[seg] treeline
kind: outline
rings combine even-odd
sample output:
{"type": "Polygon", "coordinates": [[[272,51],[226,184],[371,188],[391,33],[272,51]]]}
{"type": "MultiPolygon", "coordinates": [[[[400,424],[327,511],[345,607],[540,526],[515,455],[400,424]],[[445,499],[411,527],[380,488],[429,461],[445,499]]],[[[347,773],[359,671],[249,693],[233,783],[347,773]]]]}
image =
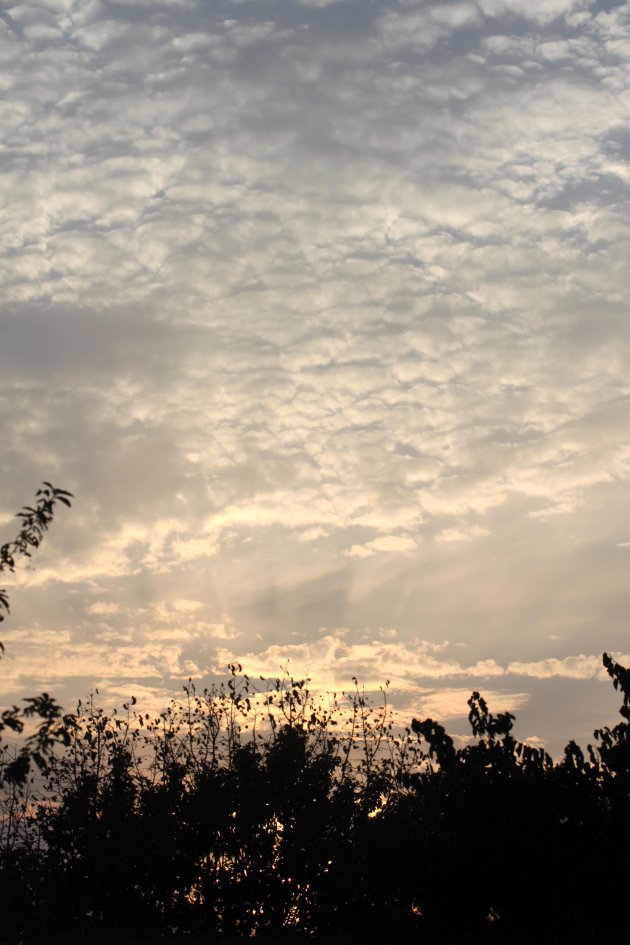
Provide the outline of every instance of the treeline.
{"type": "Polygon", "coordinates": [[[304,682],[286,678],[255,684],[235,665],[226,685],[199,693],[189,684],[184,699],[153,718],[132,701],[108,717],[92,699],[72,714],[49,721],[45,740],[33,741],[36,765],[27,768],[28,747],[20,753],[4,745],[0,765],[0,943],[8,945],[61,942],[68,943],[223,942],[253,937],[277,943],[311,938],[321,943],[582,942],[627,942],[628,853],[630,836],[630,672],[605,654],[603,663],[623,698],[620,724],[596,731],[586,754],[572,741],[560,761],[512,737],[513,715],[492,715],[478,692],[469,699],[472,742],[458,749],[441,725],[429,719],[398,729],[384,701],[371,705],[358,687],[348,696],[314,699],[304,682]]]}

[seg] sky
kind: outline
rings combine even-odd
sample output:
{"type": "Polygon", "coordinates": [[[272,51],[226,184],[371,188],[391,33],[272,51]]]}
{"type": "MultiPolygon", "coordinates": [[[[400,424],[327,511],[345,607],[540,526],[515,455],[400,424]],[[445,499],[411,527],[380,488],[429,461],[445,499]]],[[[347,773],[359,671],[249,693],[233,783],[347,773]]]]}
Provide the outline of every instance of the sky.
{"type": "Polygon", "coordinates": [[[618,699],[600,664],[605,649],[629,663],[630,397],[630,4],[611,0],[42,0],[18,3],[0,3],[0,466],[0,530],[4,541],[16,533],[14,514],[46,479],[75,494],[72,510],[62,510],[33,562],[5,580],[13,611],[1,628],[0,701],[7,704],[45,688],[68,708],[95,686],[106,709],[135,694],[141,706],[162,707],[190,676],[203,686],[224,678],[233,659],[251,674],[309,676],[314,690],[349,690],[354,675],[369,693],[390,681],[391,699],[403,718],[432,716],[463,738],[471,689],[481,689],[492,710],[516,713],[516,733],[558,753],[571,737],[585,745],[597,725],[617,722],[618,699]]]}

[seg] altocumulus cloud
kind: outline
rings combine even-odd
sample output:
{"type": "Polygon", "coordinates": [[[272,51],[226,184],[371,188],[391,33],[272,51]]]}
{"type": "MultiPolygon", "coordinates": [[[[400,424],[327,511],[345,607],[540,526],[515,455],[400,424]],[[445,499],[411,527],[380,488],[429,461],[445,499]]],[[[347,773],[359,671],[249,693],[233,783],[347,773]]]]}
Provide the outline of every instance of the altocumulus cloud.
{"type": "MultiPolygon", "coordinates": [[[[77,492],[77,503],[30,571],[19,576],[2,685],[8,694],[43,679],[103,679],[114,694],[128,679],[160,693],[179,686],[178,673],[217,673],[224,647],[268,664],[288,646],[321,647],[320,626],[343,627],[347,659],[331,648],[320,658],[371,680],[389,673],[388,651],[376,647],[365,666],[358,647],[388,626],[423,655],[404,685],[421,691],[425,678],[502,678],[525,706],[524,679],[549,679],[544,704],[555,705],[557,678],[597,679],[592,656],[604,648],[626,650],[627,531],[621,514],[629,499],[628,197],[630,16],[628,5],[600,0],[479,0],[475,3],[341,0],[129,2],[44,0],[4,5],[0,20],[0,60],[3,75],[0,249],[3,518],[25,502],[24,485],[49,478],[77,492]],[[468,660],[454,660],[433,646],[446,638],[467,644],[468,660]]],[[[600,684],[583,697],[598,713],[600,684]]]]}

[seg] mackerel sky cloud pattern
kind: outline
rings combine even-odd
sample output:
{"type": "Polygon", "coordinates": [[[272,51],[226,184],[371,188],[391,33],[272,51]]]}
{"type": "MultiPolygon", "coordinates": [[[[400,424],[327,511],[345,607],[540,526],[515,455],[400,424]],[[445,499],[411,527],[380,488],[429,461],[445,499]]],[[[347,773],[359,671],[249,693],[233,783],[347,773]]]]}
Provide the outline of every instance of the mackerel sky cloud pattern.
{"type": "Polygon", "coordinates": [[[598,660],[603,649],[628,653],[627,593],[630,480],[630,267],[630,5],[609,0],[480,0],[471,3],[404,0],[125,0],[40,0],[4,5],[0,17],[0,200],[0,367],[4,529],[44,477],[77,496],[33,565],[17,577],[0,683],[4,702],[46,685],[69,702],[95,683],[105,692],[177,693],[185,676],[213,679],[231,657],[269,669],[286,655],[296,673],[347,686],[352,675],[397,680],[401,711],[436,705],[462,719],[467,685],[493,690],[504,708],[512,695],[527,732],[549,742],[585,736],[613,710],[598,660]]]}

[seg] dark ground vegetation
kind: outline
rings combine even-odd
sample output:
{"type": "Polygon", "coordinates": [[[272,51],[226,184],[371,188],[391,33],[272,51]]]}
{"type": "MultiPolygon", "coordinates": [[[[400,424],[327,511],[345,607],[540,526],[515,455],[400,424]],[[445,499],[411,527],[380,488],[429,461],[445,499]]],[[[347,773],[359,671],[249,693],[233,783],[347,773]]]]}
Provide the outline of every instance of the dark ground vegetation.
{"type": "Polygon", "coordinates": [[[54,744],[31,773],[11,765],[14,752],[5,745],[2,761],[2,806],[0,816],[0,941],[5,945],[47,942],[211,942],[253,937],[275,942],[312,938],[319,942],[627,942],[628,851],[630,800],[630,672],[605,655],[604,664],[623,697],[622,723],[597,731],[586,755],[571,741],[558,763],[542,750],[514,740],[510,713],[493,716],[478,692],[469,701],[473,742],[458,750],[438,722],[413,720],[409,728],[397,731],[384,704],[370,706],[359,689],[324,704],[311,696],[303,682],[284,677],[261,687],[233,666],[227,685],[200,693],[188,684],[184,699],[153,718],[131,703],[109,717],[91,701],[57,721],[49,734],[54,744]]]}
{"type": "Polygon", "coordinates": [[[0,722],[6,739],[0,747],[0,945],[194,943],[233,943],[248,938],[276,943],[375,943],[444,945],[627,942],[628,855],[630,835],[630,671],[605,654],[604,665],[622,699],[620,724],[598,730],[586,751],[570,741],[560,761],[513,738],[511,713],[493,715],[477,691],[469,699],[472,741],[458,749],[441,725],[429,718],[400,728],[388,712],[385,686],[382,703],[371,705],[357,685],[352,692],[320,700],[309,693],[306,683],[289,678],[255,682],[234,665],[225,685],[200,692],[189,682],[182,700],[153,717],[133,701],[109,715],[99,708],[97,693],[66,716],[47,694],[5,711],[0,722]],[[41,720],[21,747],[8,743],[7,728],[24,739],[36,719],[41,720]]]}

